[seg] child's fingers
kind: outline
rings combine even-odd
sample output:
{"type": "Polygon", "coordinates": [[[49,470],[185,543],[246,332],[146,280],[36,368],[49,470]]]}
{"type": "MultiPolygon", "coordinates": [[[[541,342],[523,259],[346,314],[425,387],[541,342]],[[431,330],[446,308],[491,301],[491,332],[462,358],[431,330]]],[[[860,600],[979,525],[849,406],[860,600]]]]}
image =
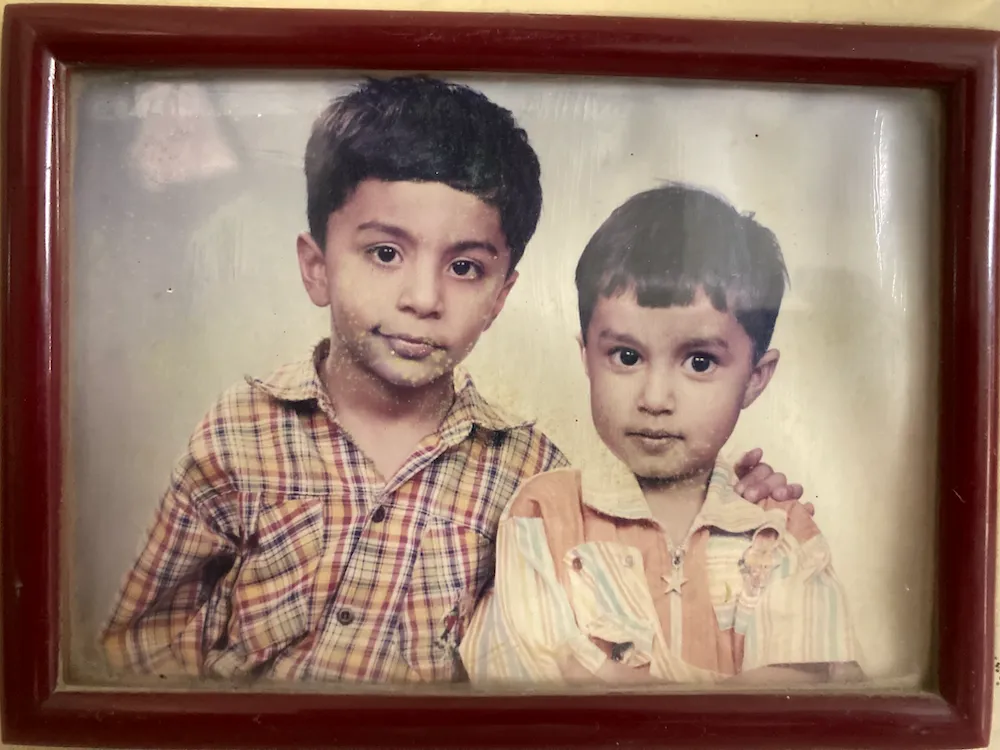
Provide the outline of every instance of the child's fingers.
{"type": "MultiPolygon", "coordinates": [[[[804,493],[802,485],[798,484],[790,484],[785,486],[777,487],[772,491],[771,496],[774,500],[781,501],[800,500],[804,493]]],[[[815,511],[811,504],[803,504],[811,514],[815,511]]]]}
{"type": "Polygon", "coordinates": [[[741,457],[734,467],[735,472],[738,478],[743,479],[747,473],[748,473],[758,465],[762,459],[763,455],[762,449],[758,448],[754,448],[741,457]]]}
{"type": "Polygon", "coordinates": [[[774,493],[780,488],[785,488],[787,485],[787,478],[783,473],[775,472],[766,477],[757,488],[761,499],[765,498],[769,496],[775,499],[779,499],[774,493]]]}
{"type": "Polygon", "coordinates": [[[743,495],[745,499],[752,500],[748,493],[755,489],[761,489],[757,486],[763,484],[774,474],[772,469],[767,463],[758,463],[746,474],[741,479],[734,488],[737,493],[743,495]]]}
{"type": "Polygon", "coordinates": [[[774,489],[771,494],[772,498],[779,501],[796,500],[800,499],[803,495],[803,489],[802,485],[796,484],[788,484],[774,489]]]}

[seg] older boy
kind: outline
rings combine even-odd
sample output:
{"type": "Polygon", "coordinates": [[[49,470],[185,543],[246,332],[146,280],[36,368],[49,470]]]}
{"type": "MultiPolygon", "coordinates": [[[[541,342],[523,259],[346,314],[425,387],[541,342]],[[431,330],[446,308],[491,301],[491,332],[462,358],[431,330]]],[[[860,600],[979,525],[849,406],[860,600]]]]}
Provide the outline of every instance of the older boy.
{"type": "MultiPolygon", "coordinates": [[[[465,87],[421,77],[369,81],[331,105],[315,124],[306,152],[309,233],[299,236],[297,250],[304,286],[315,305],[330,308],[331,334],[309,359],[227,390],[198,427],[165,495],[145,548],[130,575],[103,638],[111,666],[138,672],[315,680],[448,680],[458,675],[455,650],[473,601],[492,576],[493,542],[500,511],[525,478],[566,464],[563,455],[533,424],[508,418],[485,402],[468,378],[454,371],[501,310],[517,275],[515,268],[535,228],[541,207],[538,159],[510,113],[465,87]]],[[[763,464],[751,472],[748,492],[766,493],[784,483],[763,464]]],[[[761,458],[756,451],[748,456],[747,469],[761,458]]]]}
{"type": "Polygon", "coordinates": [[[478,609],[459,651],[473,681],[634,681],[709,682],[736,677],[744,681],[809,682],[857,672],[855,645],[843,593],[831,567],[829,549],[805,508],[795,503],[750,504],[733,492],[731,468],[718,457],[742,411],[756,400],[773,376],[780,354],[769,346],[784,289],[786,270],[774,234],[714,195],[680,185],[670,185],[634,196],[611,215],[588,244],[577,266],[582,349],[596,430],[623,470],[618,477],[559,468],[524,482],[499,524],[495,587],[478,609]]]}

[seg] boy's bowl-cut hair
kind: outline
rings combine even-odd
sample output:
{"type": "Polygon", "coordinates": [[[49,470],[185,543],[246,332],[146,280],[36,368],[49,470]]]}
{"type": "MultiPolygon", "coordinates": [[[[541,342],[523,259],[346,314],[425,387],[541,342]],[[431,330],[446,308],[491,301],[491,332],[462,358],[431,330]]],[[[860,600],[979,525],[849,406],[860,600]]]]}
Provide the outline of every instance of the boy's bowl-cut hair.
{"type": "Polygon", "coordinates": [[[350,92],[334,100],[315,122],[306,150],[307,210],[310,232],[318,244],[324,247],[328,217],[348,200],[363,180],[438,182],[475,196],[497,210],[511,255],[511,271],[517,264],[536,227],[541,211],[542,196],[539,159],[512,114],[470,87],[420,75],[367,80],[350,92]]]}
{"type": "Polygon", "coordinates": [[[721,312],[731,311],[753,342],[755,362],[769,347],[788,276],[776,235],[749,216],[740,213],[726,201],[706,191],[673,183],[632,196],[609,216],[588,243],[578,263],[575,276],[578,293],[580,324],[585,338],[598,299],[634,290],[639,306],[662,307],[691,304],[698,289],[703,289],[714,307],[721,312]]]}

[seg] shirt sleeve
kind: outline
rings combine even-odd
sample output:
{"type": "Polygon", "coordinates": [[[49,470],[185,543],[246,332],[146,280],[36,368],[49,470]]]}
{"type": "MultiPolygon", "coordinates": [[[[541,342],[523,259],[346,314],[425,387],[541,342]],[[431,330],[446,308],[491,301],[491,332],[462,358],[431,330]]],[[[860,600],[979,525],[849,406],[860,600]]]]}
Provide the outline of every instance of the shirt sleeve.
{"type": "Polygon", "coordinates": [[[604,652],[579,629],[570,602],[560,581],[547,543],[543,519],[507,515],[500,523],[497,541],[497,570],[494,588],[480,602],[460,647],[461,660],[472,682],[558,683],[567,681],[567,676],[574,673],[593,674],[607,660],[604,652]]]}
{"type": "Polygon", "coordinates": [[[102,637],[102,643],[109,666],[115,671],[145,674],[201,676],[206,651],[221,634],[207,632],[205,623],[217,621],[208,614],[213,592],[221,579],[233,566],[239,546],[239,537],[224,530],[202,507],[203,502],[222,493],[226,480],[209,447],[209,419],[192,438],[188,452],[175,468],[170,487],[162,498],[153,524],[137,561],[127,576],[102,637]]]}
{"type": "Polygon", "coordinates": [[[858,661],[858,650],[844,590],[833,569],[829,547],[822,535],[816,533],[803,541],[789,535],[783,539],[770,580],[760,593],[755,606],[738,615],[736,631],[745,635],[742,672],[763,666],[820,664],[839,664],[858,661]]]}

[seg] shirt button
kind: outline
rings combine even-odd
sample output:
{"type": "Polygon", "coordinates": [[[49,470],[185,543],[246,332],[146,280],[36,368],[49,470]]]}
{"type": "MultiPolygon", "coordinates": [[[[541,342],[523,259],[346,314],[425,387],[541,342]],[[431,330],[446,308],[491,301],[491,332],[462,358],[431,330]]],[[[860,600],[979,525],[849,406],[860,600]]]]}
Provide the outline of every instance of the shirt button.
{"type": "Polygon", "coordinates": [[[355,616],[352,610],[345,608],[337,612],[337,619],[340,624],[346,626],[351,624],[354,620],[355,616]]]}
{"type": "Polygon", "coordinates": [[[583,560],[579,557],[575,557],[572,562],[572,566],[575,571],[581,571],[583,567],[583,560]]]}
{"type": "Polygon", "coordinates": [[[634,560],[631,555],[627,555],[623,561],[625,567],[630,568],[634,565],[634,560]]]}
{"type": "Polygon", "coordinates": [[[371,523],[377,524],[383,522],[386,516],[386,512],[384,507],[380,507],[376,509],[371,518],[371,523]]]}

